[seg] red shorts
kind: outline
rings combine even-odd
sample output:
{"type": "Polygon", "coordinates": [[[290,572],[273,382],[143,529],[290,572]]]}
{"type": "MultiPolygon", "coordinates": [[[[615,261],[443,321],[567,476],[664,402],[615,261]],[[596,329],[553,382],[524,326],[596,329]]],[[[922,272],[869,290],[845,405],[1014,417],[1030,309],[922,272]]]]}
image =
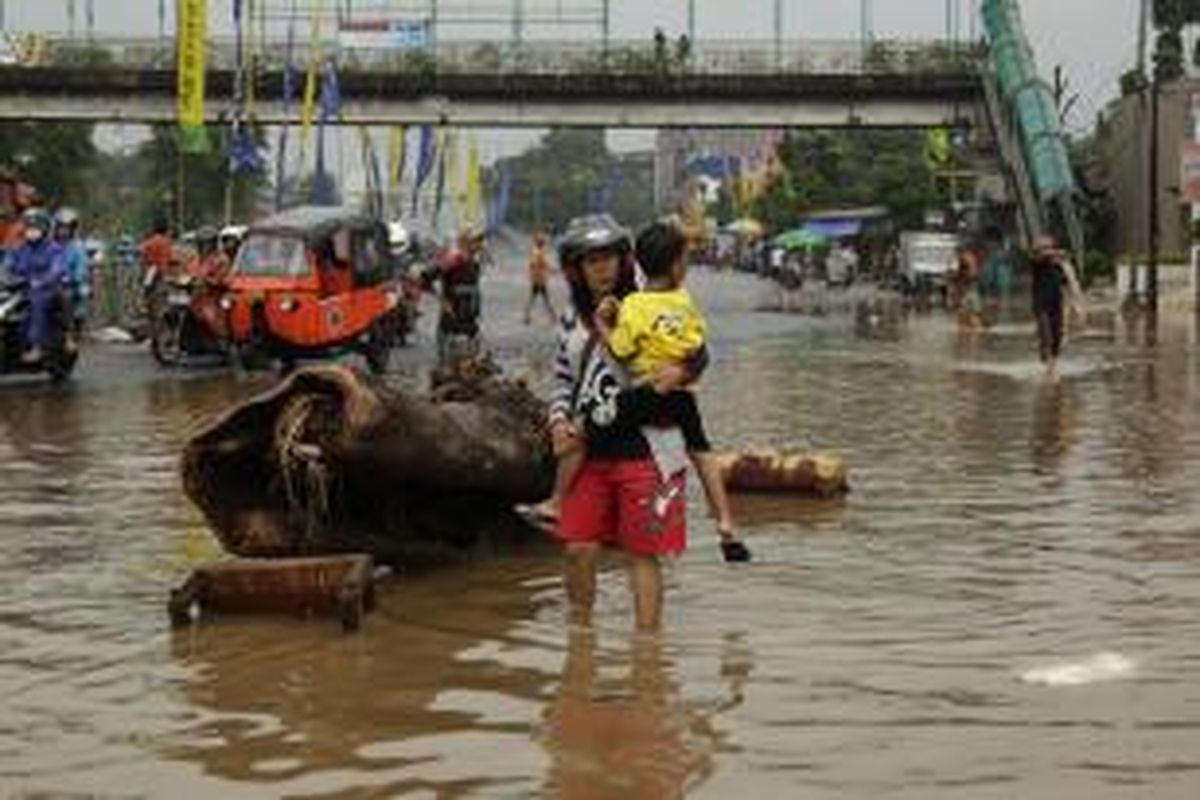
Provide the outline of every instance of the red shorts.
{"type": "Polygon", "coordinates": [[[585,461],[563,499],[557,534],[564,543],[595,543],[615,547],[636,555],[667,555],[681,552],[686,544],[686,473],[682,472],[666,483],[662,481],[657,466],[652,459],[628,461],[585,461]]]}

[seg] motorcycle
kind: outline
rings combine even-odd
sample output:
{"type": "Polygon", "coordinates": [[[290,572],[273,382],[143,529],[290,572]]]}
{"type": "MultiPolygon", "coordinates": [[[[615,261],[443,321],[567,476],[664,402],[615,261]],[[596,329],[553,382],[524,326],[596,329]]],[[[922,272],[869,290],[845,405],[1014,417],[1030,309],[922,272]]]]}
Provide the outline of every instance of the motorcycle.
{"type": "Polygon", "coordinates": [[[164,367],[178,366],[187,356],[227,356],[229,351],[225,338],[215,328],[213,323],[205,319],[200,310],[208,307],[213,314],[220,313],[216,297],[210,297],[207,306],[198,301],[203,288],[195,277],[187,275],[174,276],[159,276],[154,283],[153,295],[149,302],[151,352],[157,362],[164,367]]]}
{"type": "Polygon", "coordinates": [[[53,307],[53,320],[54,341],[44,350],[40,359],[34,360],[27,359],[31,349],[26,340],[25,327],[29,311],[29,299],[18,284],[8,283],[0,287],[0,374],[34,374],[46,372],[54,382],[64,381],[71,376],[78,360],[78,353],[71,332],[73,315],[69,298],[64,294],[53,307]]]}

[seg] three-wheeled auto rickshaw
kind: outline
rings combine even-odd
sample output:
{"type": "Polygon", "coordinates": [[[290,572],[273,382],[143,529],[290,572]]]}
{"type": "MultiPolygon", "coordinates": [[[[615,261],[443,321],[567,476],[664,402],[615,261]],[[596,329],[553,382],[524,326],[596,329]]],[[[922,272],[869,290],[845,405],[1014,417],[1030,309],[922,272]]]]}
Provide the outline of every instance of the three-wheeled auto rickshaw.
{"type": "Polygon", "coordinates": [[[390,256],[387,229],[382,223],[357,212],[339,208],[301,207],[272,216],[251,226],[238,252],[221,302],[233,347],[244,363],[280,361],[286,369],[298,360],[355,352],[362,353],[373,373],[385,372],[393,347],[402,342],[409,322],[404,288],[390,256]]]}

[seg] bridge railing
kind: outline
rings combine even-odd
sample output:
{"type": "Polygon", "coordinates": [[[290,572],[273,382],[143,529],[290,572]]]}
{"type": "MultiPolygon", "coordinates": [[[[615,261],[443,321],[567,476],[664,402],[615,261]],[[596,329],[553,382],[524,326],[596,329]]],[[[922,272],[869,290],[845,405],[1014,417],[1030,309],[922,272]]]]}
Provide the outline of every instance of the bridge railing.
{"type": "MultiPolygon", "coordinates": [[[[960,73],[972,70],[981,51],[975,47],[941,41],[879,40],[864,47],[860,41],[819,40],[785,43],[782,47],[771,41],[735,40],[699,41],[682,52],[674,42],[661,49],[647,41],[611,41],[606,48],[590,40],[529,41],[519,44],[456,40],[439,42],[435,51],[340,46],[335,41],[321,46],[320,56],[334,58],[341,67],[366,72],[551,75],[608,73],[638,75],[735,75],[828,74],[839,75],[960,73]]],[[[175,43],[158,39],[104,39],[49,39],[41,50],[40,64],[94,69],[108,67],[171,69],[175,61],[175,43]]],[[[291,46],[275,41],[252,48],[259,69],[280,70],[290,63],[302,69],[313,53],[308,41],[291,46]]],[[[236,43],[231,39],[214,39],[209,42],[208,63],[210,69],[233,69],[237,62],[236,43]]]]}

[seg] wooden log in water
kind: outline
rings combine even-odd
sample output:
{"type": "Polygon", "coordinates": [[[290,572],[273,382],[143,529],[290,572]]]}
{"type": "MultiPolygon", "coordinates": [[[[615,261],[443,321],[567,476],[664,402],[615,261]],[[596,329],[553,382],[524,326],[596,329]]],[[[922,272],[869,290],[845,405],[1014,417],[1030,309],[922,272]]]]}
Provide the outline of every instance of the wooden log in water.
{"type": "Polygon", "coordinates": [[[367,555],[345,555],[341,556],[277,559],[233,559],[197,567],[183,585],[171,592],[168,608],[172,624],[177,627],[188,624],[193,618],[193,609],[201,616],[212,614],[285,614],[303,617],[319,615],[337,617],[345,630],[357,630],[364,613],[374,609],[373,562],[367,555]]]}
{"type": "Polygon", "coordinates": [[[843,459],[836,455],[819,453],[801,454],[766,450],[722,454],[718,456],[727,487],[730,492],[789,494],[806,497],[825,498],[843,497],[849,490],[847,467],[843,459]]]}

